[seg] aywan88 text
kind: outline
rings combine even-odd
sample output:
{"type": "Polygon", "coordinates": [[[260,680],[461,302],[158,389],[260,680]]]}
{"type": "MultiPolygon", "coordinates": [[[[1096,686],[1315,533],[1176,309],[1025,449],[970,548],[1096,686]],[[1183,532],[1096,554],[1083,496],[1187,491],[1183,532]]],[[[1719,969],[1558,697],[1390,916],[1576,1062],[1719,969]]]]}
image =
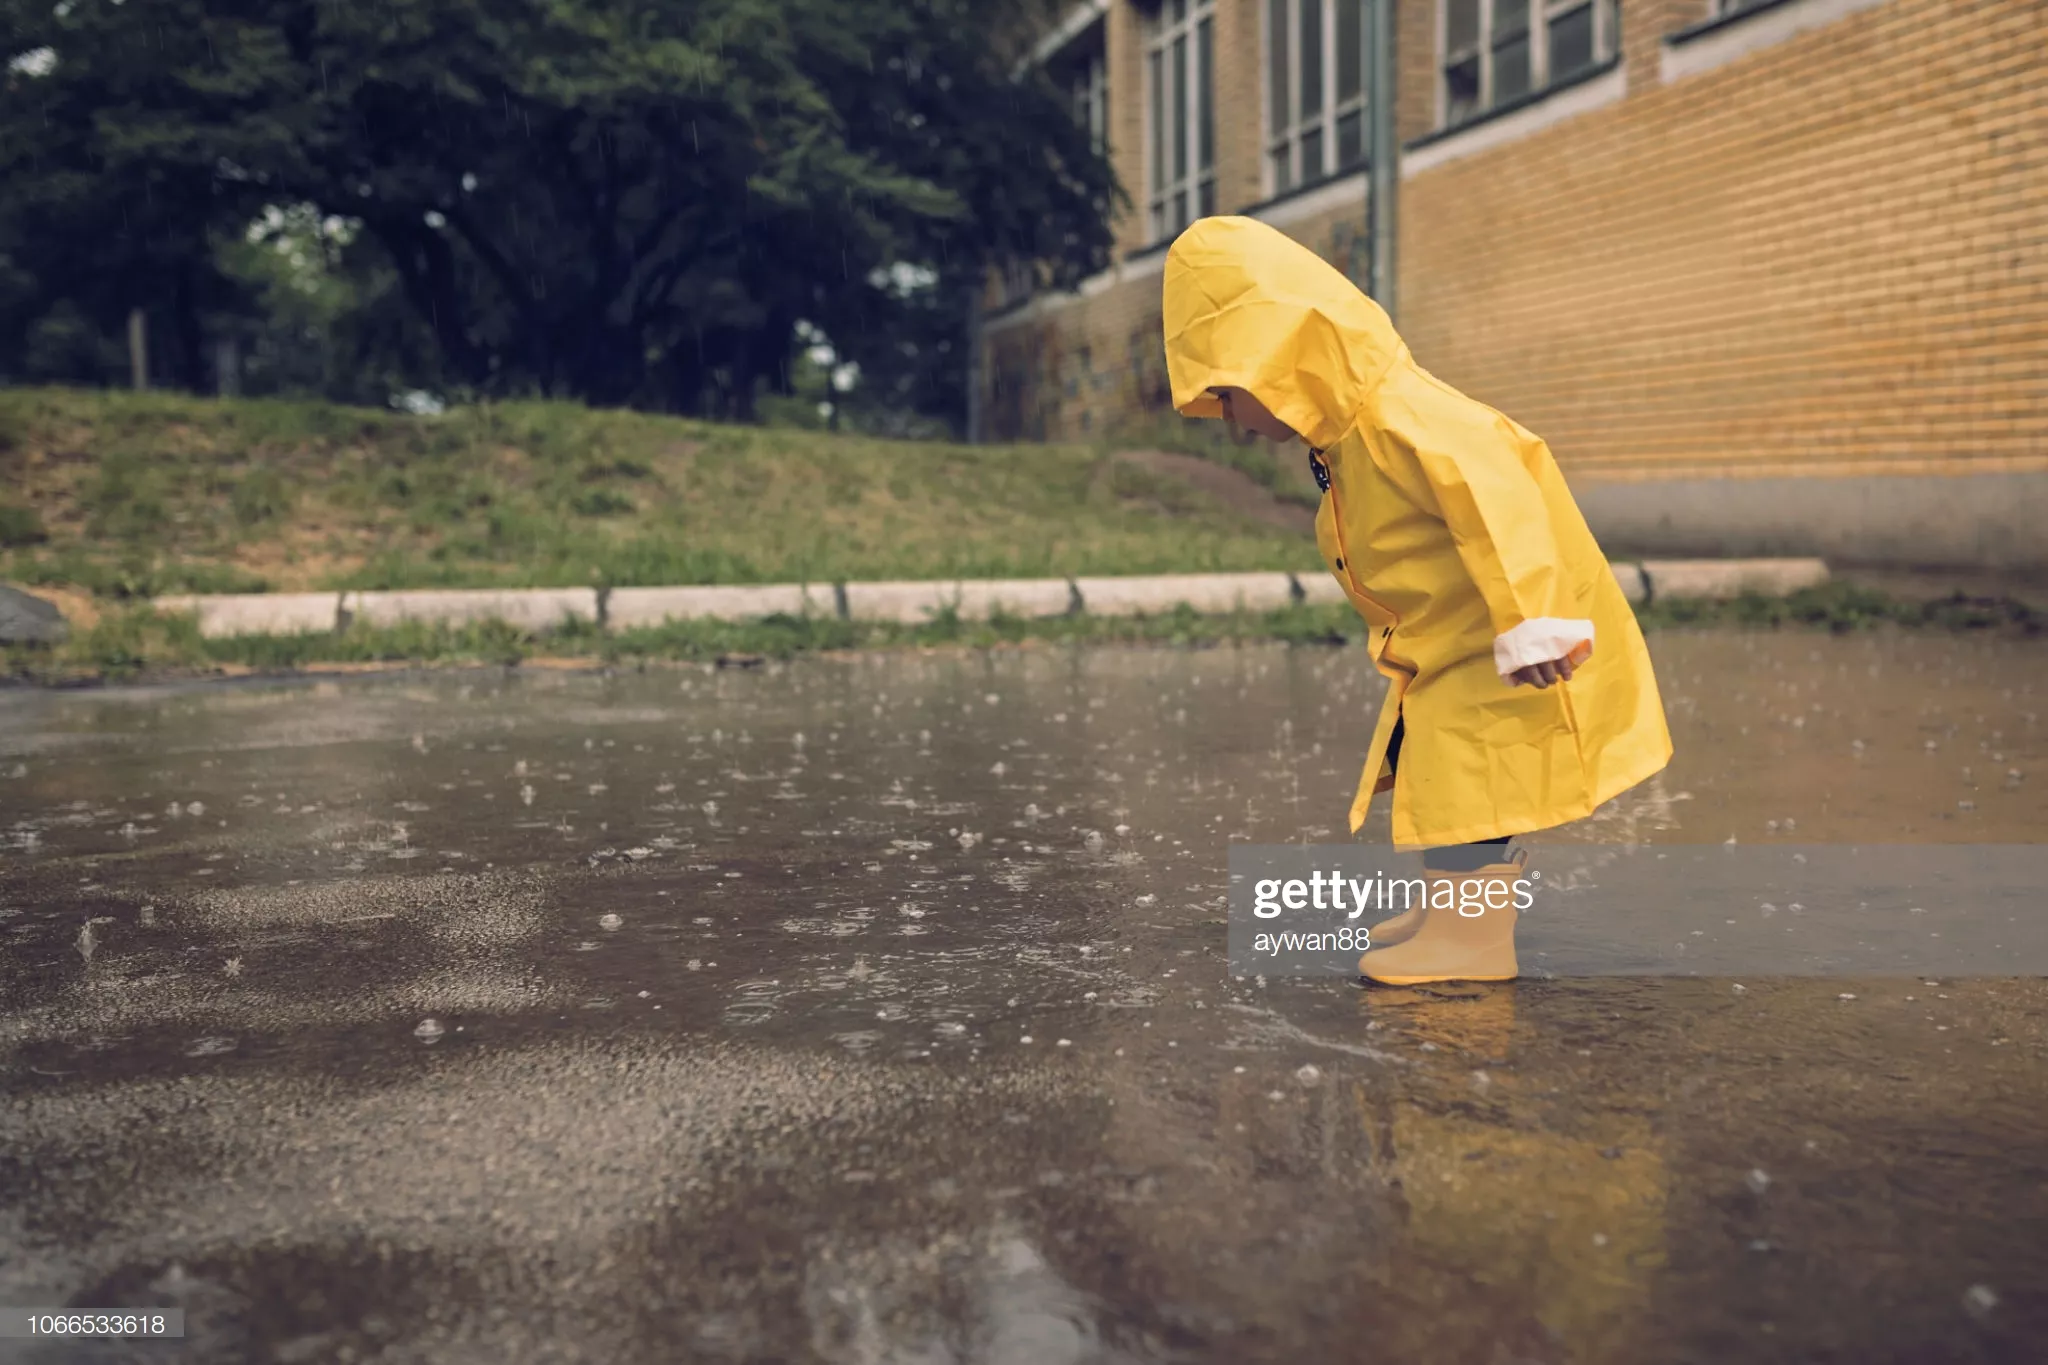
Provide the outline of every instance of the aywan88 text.
{"type": "Polygon", "coordinates": [[[1423,877],[1389,878],[1377,874],[1365,879],[1349,879],[1339,873],[1316,871],[1304,879],[1263,879],[1256,882],[1253,912],[1258,918],[1276,918],[1285,910],[1346,911],[1346,918],[1357,918],[1369,910],[1395,914],[1416,908],[1455,910],[1464,917],[1479,917],[1489,909],[1527,911],[1533,903],[1533,888],[1528,878],[1517,878],[1511,883],[1495,878],[1423,877]]]}

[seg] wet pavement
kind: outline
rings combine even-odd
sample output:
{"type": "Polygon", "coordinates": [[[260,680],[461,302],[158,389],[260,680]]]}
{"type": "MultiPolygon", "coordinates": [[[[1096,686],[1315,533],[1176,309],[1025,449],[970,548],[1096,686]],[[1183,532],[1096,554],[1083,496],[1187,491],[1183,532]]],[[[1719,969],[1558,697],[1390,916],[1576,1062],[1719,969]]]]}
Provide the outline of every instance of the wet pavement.
{"type": "MultiPolygon", "coordinates": [[[[2048,1353],[2048,984],[2036,979],[1560,979],[1419,991],[1230,976],[1223,959],[1226,844],[1338,838],[1380,688],[1357,650],[1257,648],[873,654],[746,671],[429,676],[0,698],[0,1305],[183,1306],[188,1337],[147,1346],[0,1342],[0,1360],[1040,1363],[1311,1360],[1418,1362],[2039,1361],[2048,1353]]],[[[1559,837],[1589,841],[2036,842],[2048,831],[2048,643],[1931,635],[1664,633],[1653,638],[1679,756],[1666,774],[1559,837]]]]}

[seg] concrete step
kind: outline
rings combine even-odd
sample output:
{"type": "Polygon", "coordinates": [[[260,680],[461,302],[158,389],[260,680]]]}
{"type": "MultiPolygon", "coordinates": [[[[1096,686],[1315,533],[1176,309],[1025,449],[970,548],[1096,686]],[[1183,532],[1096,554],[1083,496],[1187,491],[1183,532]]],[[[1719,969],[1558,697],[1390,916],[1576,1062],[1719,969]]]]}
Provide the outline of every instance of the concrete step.
{"type": "Polygon", "coordinates": [[[1660,598],[1726,599],[1752,592],[1766,596],[1781,596],[1827,582],[1830,573],[1824,560],[1805,558],[1733,560],[1663,560],[1642,562],[1640,568],[1647,580],[1649,600],[1660,598]]]}
{"type": "Polygon", "coordinates": [[[156,598],[153,604],[157,611],[168,614],[196,614],[201,635],[208,638],[263,634],[292,635],[336,630],[339,624],[343,592],[314,593],[202,595],[184,595],[156,598]]]}
{"type": "MultiPolygon", "coordinates": [[[[1034,619],[1082,612],[1106,616],[1166,613],[1185,605],[1202,613],[1275,610],[1295,602],[1341,604],[1345,593],[1329,574],[1256,573],[1094,577],[1067,579],[924,581],[598,589],[586,588],[375,591],[164,597],[155,603],[162,612],[196,612],[203,636],[331,631],[357,620],[380,626],[412,621],[460,624],[496,619],[532,632],[555,629],[575,618],[618,630],[689,619],[748,620],[781,613],[918,623],[951,609],[967,620],[985,620],[1000,612],[1034,619]]],[[[1828,580],[1826,563],[1813,559],[1623,561],[1612,568],[1625,596],[1634,604],[1668,598],[1726,598],[1750,591],[1777,596],[1828,580]]]]}
{"type": "Polygon", "coordinates": [[[344,620],[359,620],[371,625],[390,626],[407,620],[461,625],[495,619],[523,629],[538,631],[558,628],[575,618],[594,623],[600,621],[599,593],[593,588],[556,588],[548,589],[516,589],[364,591],[345,593],[341,609],[344,620]]]}

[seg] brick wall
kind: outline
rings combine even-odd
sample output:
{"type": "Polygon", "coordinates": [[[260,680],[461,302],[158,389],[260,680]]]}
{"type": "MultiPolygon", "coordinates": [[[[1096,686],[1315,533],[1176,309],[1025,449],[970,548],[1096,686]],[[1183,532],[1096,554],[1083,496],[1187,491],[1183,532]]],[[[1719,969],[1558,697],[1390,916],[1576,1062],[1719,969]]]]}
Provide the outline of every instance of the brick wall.
{"type": "MultiPolygon", "coordinates": [[[[1705,0],[1621,0],[1622,98],[1410,175],[1400,184],[1399,323],[1423,365],[1545,435],[1575,481],[1700,475],[2048,470],[2048,80],[2048,27],[2035,0],[1888,0],[1667,84],[1667,34],[1705,17],[1705,0]]],[[[995,321],[987,345],[990,436],[1077,437],[1153,412],[1164,402],[1156,257],[1127,262],[1082,298],[995,321]]],[[[1259,0],[1218,0],[1219,197],[1234,210],[1258,195],[1261,125],[1259,0]]],[[[1121,0],[1109,17],[1112,123],[1118,165],[1139,204],[1119,234],[1125,252],[1143,248],[1142,34],[1131,8],[1121,0]]],[[[1421,0],[1400,4],[1400,128],[1406,141],[1431,133],[1436,109],[1435,6],[1421,0]]],[[[1283,227],[1363,281],[1361,198],[1283,227]]],[[[1435,143],[1433,158],[1480,134],[1498,140],[1525,113],[1435,143]]],[[[1794,0],[1723,29],[1767,24],[1831,0],[1794,0]]]]}
{"type": "MultiPolygon", "coordinates": [[[[1401,325],[1422,364],[1545,435],[1569,471],[1623,479],[1657,475],[2048,467],[2048,80],[2048,22],[2025,0],[1894,0],[1668,85],[1657,80],[1663,33],[1700,16],[1698,7],[1659,2],[1623,11],[1628,96],[1619,103],[1403,182],[1401,209],[1401,325]]],[[[1411,4],[1402,39],[1413,49],[1427,14],[1411,4]]]]}

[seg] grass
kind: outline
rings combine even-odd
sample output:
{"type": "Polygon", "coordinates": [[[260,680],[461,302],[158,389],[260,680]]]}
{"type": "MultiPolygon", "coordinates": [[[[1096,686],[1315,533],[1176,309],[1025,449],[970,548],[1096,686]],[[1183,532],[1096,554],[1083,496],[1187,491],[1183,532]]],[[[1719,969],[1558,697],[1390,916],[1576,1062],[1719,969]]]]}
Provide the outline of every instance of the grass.
{"type": "Polygon", "coordinates": [[[1321,497],[1301,448],[1290,443],[1284,447],[1256,438],[1232,440],[1224,423],[1209,420],[1191,421],[1166,412],[1121,424],[1103,445],[1104,449],[1152,449],[1196,456],[1241,472],[1279,499],[1315,511],[1321,497]]]}
{"type": "MultiPolygon", "coordinates": [[[[1317,568],[1315,547],[1177,479],[1120,462],[1106,446],[982,446],[886,441],[792,429],[727,426],[556,403],[491,404],[425,417],[296,400],[207,400],[173,394],[29,388],[0,390],[0,577],[26,585],[74,588],[113,601],[184,592],[479,586],[616,586],[1317,568]]],[[[1244,464],[1272,488],[1285,481],[1269,457],[1227,450],[1215,457],[1244,464]]]]}
{"type": "MultiPolygon", "coordinates": [[[[1153,616],[965,619],[950,611],[918,624],[846,621],[835,617],[777,615],[750,622],[689,621],[607,634],[587,622],[538,636],[497,621],[455,626],[412,623],[383,628],[357,624],[337,633],[202,639],[191,616],[160,614],[145,605],[107,612],[97,624],[56,648],[19,647],[0,653],[0,678],[55,685],[238,672],[275,673],[337,665],[515,665],[540,657],[571,658],[627,668],[657,661],[748,663],[824,650],[949,646],[984,648],[1025,644],[1141,644],[1215,646],[1266,641],[1337,647],[1362,641],[1365,626],[1347,605],[1302,605],[1272,611],[1205,615],[1186,608],[1153,616]]],[[[2048,614],[2008,599],[1952,598],[1912,603],[1848,585],[1832,584],[1783,597],[1661,603],[1638,614],[1646,630],[1712,627],[1815,629],[1844,633],[1882,626],[2037,635],[2048,629],[2048,614]]]]}
{"type": "MultiPolygon", "coordinates": [[[[892,442],[803,430],[728,426],[546,403],[490,404],[429,418],[315,402],[203,400],[174,394],[0,389],[0,579],[90,595],[98,617],[57,648],[0,652],[0,677],[55,682],[395,663],[515,663],[545,654],[615,662],[790,656],[804,651],[913,645],[992,646],[1026,641],[1215,644],[1254,640],[1356,642],[1364,629],[1346,607],[1299,607],[1271,613],[969,622],[950,615],[914,626],[786,616],[745,624],[694,622],[606,635],[589,626],[539,638],[506,625],[353,627],[338,634],[203,640],[190,618],[156,614],[143,600],[166,593],[453,586],[612,586],[1264,570],[1322,571],[1309,538],[1268,526],[1184,482],[1116,458],[1114,450],[1146,447],[1199,455],[1240,470],[1278,497],[1314,504],[1306,471],[1262,445],[1234,445],[1216,424],[1165,420],[1096,445],[968,447],[937,442],[892,442]]],[[[1877,625],[2040,633],[2043,614],[2005,598],[1909,602],[1838,582],[1781,598],[1657,602],[1640,613],[1646,629],[1713,626],[1855,630],[1877,625]]]]}

